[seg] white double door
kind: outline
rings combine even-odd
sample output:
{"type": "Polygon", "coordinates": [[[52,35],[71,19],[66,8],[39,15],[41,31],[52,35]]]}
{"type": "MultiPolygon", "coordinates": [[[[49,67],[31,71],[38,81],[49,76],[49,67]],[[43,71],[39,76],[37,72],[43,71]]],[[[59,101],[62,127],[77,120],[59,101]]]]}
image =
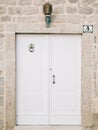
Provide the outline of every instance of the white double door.
{"type": "Polygon", "coordinates": [[[20,34],[16,35],[16,60],[17,58],[16,67],[17,78],[16,81],[16,118],[16,124],[19,125],[80,125],[81,123],[81,36],[79,35],[51,35],[29,34],[20,34]],[[31,42],[34,47],[34,51],[30,53],[30,47],[29,49],[31,42]]]}

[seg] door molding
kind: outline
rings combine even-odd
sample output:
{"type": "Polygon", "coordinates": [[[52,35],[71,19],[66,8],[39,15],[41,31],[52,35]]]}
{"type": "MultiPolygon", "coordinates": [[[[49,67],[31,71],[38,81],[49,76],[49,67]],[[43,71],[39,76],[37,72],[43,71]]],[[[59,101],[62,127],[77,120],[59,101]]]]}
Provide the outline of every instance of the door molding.
{"type": "Polygon", "coordinates": [[[55,24],[51,27],[50,28],[46,28],[44,25],[38,24],[14,24],[7,23],[6,25],[5,36],[5,77],[6,81],[5,86],[5,124],[4,123],[6,130],[13,130],[13,129],[16,125],[16,66],[16,62],[15,35],[16,33],[20,33],[45,34],[51,34],[49,33],[56,34],[81,34],[82,36],[82,41],[81,45],[82,53],[82,61],[81,72],[82,70],[81,80],[82,84],[81,85],[82,89],[81,87],[82,94],[81,94],[82,116],[82,127],[89,129],[88,128],[88,127],[91,128],[93,127],[93,116],[92,105],[93,107],[92,99],[93,95],[92,91],[94,87],[94,82],[95,80],[93,76],[96,68],[94,68],[94,63],[93,54],[96,53],[96,49],[94,49],[94,36],[96,33],[96,29],[94,33],[82,33],[83,31],[83,25],[77,24],[61,24],[55,25],[55,24]]]}

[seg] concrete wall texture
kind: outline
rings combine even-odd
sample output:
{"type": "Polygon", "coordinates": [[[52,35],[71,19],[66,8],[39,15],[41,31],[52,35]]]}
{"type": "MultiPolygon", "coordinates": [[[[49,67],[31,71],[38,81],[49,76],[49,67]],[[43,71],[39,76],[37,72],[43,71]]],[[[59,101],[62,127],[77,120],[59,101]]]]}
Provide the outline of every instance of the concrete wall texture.
{"type": "MultiPolygon", "coordinates": [[[[43,11],[43,4],[49,0],[1,0],[0,1],[0,130],[6,130],[4,129],[5,119],[6,115],[5,110],[7,107],[5,102],[6,100],[6,80],[7,78],[5,74],[5,49],[6,29],[6,25],[10,23],[12,25],[16,23],[16,24],[25,23],[29,25],[30,24],[40,24],[45,26],[45,23],[43,11]]],[[[58,26],[62,24],[81,24],[79,25],[88,24],[97,24],[98,22],[98,0],[50,0],[49,1],[53,6],[52,21],[52,25],[58,26]]],[[[96,126],[93,129],[92,127],[94,126],[89,127],[85,127],[84,130],[97,130],[98,128],[98,118],[97,114],[91,119],[93,120],[91,121],[96,120],[94,125],[96,126]]],[[[98,99],[96,98],[95,102],[94,102],[96,106],[95,105],[96,114],[97,112],[98,113],[97,103],[98,99]]],[[[98,95],[97,89],[96,91],[96,95],[98,95]]]]}

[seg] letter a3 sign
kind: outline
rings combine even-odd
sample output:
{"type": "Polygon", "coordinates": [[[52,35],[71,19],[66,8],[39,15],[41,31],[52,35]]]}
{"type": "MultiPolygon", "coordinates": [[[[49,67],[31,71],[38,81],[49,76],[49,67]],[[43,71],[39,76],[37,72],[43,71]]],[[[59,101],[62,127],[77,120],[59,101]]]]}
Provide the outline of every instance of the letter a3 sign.
{"type": "Polygon", "coordinates": [[[83,25],[83,33],[93,33],[93,25],[83,25]]]}

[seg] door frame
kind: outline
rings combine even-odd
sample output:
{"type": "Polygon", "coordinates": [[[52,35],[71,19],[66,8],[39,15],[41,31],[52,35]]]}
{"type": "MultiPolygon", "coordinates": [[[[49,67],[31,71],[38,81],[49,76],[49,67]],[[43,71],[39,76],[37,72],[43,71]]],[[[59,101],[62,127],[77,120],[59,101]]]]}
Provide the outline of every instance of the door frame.
{"type": "MultiPolygon", "coordinates": [[[[4,102],[5,106],[4,112],[5,110],[5,117],[4,115],[5,121],[4,126],[6,130],[13,130],[13,128],[17,127],[16,124],[16,48],[15,43],[16,43],[15,39],[15,35],[18,33],[33,34],[66,34],[79,34],[82,36],[81,43],[82,55],[81,63],[82,61],[81,69],[82,73],[81,78],[81,100],[81,104],[82,128],[92,128],[93,126],[93,112],[92,108],[93,104],[92,99],[93,95],[92,91],[94,87],[94,83],[95,79],[93,76],[95,75],[95,70],[97,73],[95,62],[97,58],[97,56],[96,55],[94,60],[93,55],[94,54],[96,53],[96,49],[94,47],[96,43],[94,42],[94,38],[96,35],[96,31],[95,27],[93,33],[83,33],[83,25],[77,24],[59,24],[57,25],[53,24],[50,28],[46,28],[44,25],[40,24],[27,24],[21,23],[23,24],[17,24],[7,23],[5,27],[5,57],[5,67],[4,65],[5,71],[5,98],[4,102]]],[[[98,31],[98,26],[97,29],[98,31]]]]}

